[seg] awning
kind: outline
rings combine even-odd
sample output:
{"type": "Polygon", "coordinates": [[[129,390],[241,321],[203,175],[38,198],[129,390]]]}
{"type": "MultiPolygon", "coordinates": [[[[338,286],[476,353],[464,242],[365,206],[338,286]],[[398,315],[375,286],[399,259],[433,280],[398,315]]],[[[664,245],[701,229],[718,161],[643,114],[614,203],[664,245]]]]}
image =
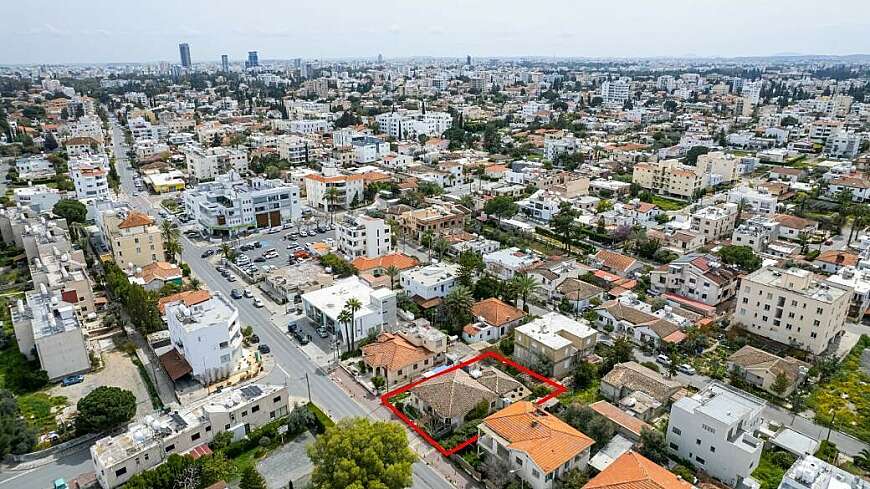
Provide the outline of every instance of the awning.
{"type": "Polygon", "coordinates": [[[179,354],[177,350],[174,348],[159,357],[159,361],[173,382],[193,372],[192,369],[188,362],[179,354]]]}
{"type": "Polygon", "coordinates": [[[212,451],[207,444],[203,444],[195,447],[187,452],[188,456],[189,454],[194,461],[204,456],[212,454],[212,451]]]}

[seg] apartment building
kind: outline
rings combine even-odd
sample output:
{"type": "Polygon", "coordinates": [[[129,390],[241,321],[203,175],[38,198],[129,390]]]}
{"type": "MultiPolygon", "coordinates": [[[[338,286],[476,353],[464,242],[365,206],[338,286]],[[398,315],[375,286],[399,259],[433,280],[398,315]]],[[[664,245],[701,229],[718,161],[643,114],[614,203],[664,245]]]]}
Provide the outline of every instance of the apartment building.
{"type": "Polygon", "coordinates": [[[706,207],[699,210],[692,214],[691,223],[691,230],[704,237],[705,244],[731,235],[734,228],[738,212],[738,204],[727,203],[706,207]]]}
{"type": "Polygon", "coordinates": [[[778,239],[779,224],[768,216],[756,216],[745,221],[735,228],[731,237],[732,244],[739,246],[747,246],[757,253],[762,253],[766,252],[769,245],[778,239]]]}
{"type": "Polygon", "coordinates": [[[819,355],[825,352],[833,340],[845,333],[845,320],[848,314],[853,291],[850,287],[825,280],[817,281],[811,272],[797,268],[784,269],[775,267],[764,267],[743,278],[740,286],[733,322],[741,325],[749,332],[819,355]]]}
{"type": "Polygon", "coordinates": [[[692,253],[680,257],[668,264],[662,266],[650,272],[650,285],[653,291],[662,294],[673,294],[694,301],[715,307],[733,298],[737,292],[738,275],[737,271],[721,263],[718,258],[711,255],[692,253]]]}
{"type": "Polygon", "coordinates": [[[776,212],[779,200],[766,189],[762,188],[754,189],[747,186],[740,186],[729,191],[727,198],[728,202],[738,204],[743,203],[744,207],[744,211],[765,215],[771,215],[776,212]]]}
{"type": "Polygon", "coordinates": [[[100,201],[109,200],[110,195],[110,191],[108,183],[108,162],[105,156],[96,156],[94,157],[83,157],[75,158],[69,161],[69,174],[73,182],[77,199],[84,201],[100,201]]]}
{"type": "Polygon", "coordinates": [[[391,230],[384,220],[363,214],[346,214],[336,222],[336,240],[339,251],[351,260],[358,257],[375,258],[389,253],[391,246],[391,230]]]}
{"type": "Polygon", "coordinates": [[[374,289],[355,275],[337,281],[331,286],[302,294],[302,303],[305,316],[316,325],[324,327],[335,334],[339,340],[344,341],[350,334],[349,326],[354,328],[354,338],[358,341],[383,329],[389,330],[397,324],[397,300],[395,292],[386,288],[374,289]],[[339,323],[338,316],[344,309],[347,301],[352,298],[357,299],[363,306],[355,312],[353,326],[339,323]]]}
{"type": "Polygon", "coordinates": [[[135,475],[160,465],[172,454],[184,455],[196,448],[208,444],[220,433],[231,432],[235,439],[240,439],[258,427],[284,416],[295,407],[302,404],[302,399],[291,399],[285,385],[247,384],[224,390],[185,407],[172,406],[164,413],[156,413],[128,426],[125,432],[119,435],[104,437],[90,446],[90,453],[97,480],[103,489],[111,489],[122,485],[135,475]]]}
{"type": "Polygon", "coordinates": [[[110,249],[115,262],[122,267],[143,267],[157,261],[165,259],[164,245],[161,231],[155,220],[148,215],[141,212],[127,209],[119,210],[103,211],[100,221],[106,243],[110,249]]]}
{"type": "Polygon", "coordinates": [[[235,371],[242,356],[242,337],[238,309],[229,299],[219,292],[211,293],[205,289],[191,293],[187,293],[161,301],[164,316],[172,343],[176,351],[188,365],[190,374],[205,386],[228,377],[235,371]]]}
{"type": "Polygon", "coordinates": [[[738,168],[741,162],[741,158],[721,151],[714,151],[698,157],[696,165],[698,174],[705,174],[710,185],[716,185],[733,182],[739,179],[739,173],[738,168]]]}
{"type": "Polygon", "coordinates": [[[286,135],[278,137],[277,146],[279,157],[289,162],[294,165],[302,164],[308,161],[309,155],[309,145],[307,139],[294,135],[286,135]]]}
{"type": "Polygon", "coordinates": [[[426,208],[407,211],[401,214],[398,220],[403,236],[419,242],[427,232],[431,232],[434,236],[442,236],[451,232],[464,230],[465,221],[470,211],[459,205],[443,203],[432,205],[426,208]]]}
{"type": "Polygon", "coordinates": [[[362,174],[347,175],[335,173],[329,176],[316,174],[309,174],[304,177],[306,196],[309,206],[326,211],[338,207],[350,209],[354,202],[362,203],[365,182],[362,174]]]}
{"type": "Polygon", "coordinates": [[[617,80],[604,80],[601,84],[599,93],[605,104],[622,105],[630,98],[630,84],[628,80],[622,79],[617,80]]]}
{"type": "Polygon", "coordinates": [[[243,174],[248,173],[249,169],[247,150],[219,146],[206,148],[198,144],[190,144],[183,147],[182,151],[185,157],[188,177],[197,181],[213,180],[220,175],[233,171],[243,174]]]}
{"type": "Polygon", "coordinates": [[[414,139],[421,135],[433,137],[441,136],[452,124],[453,120],[451,115],[446,112],[429,112],[424,109],[422,111],[410,110],[403,110],[395,112],[389,112],[377,115],[375,119],[381,132],[385,133],[397,140],[414,139]]]}
{"type": "Polygon", "coordinates": [[[61,200],[63,193],[56,189],[43,184],[38,184],[27,187],[13,188],[13,197],[16,205],[25,206],[30,208],[37,213],[51,211],[54,205],[61,200]]]}
{"type": "Polygon", "coordinates": [[[459,274],[459,265],[447,262],[443,262],[401,272],[399,282],[409,297],[413,298],[418,297],[426,301],[446,296],[455,285],[459,274]]]}
{"type": "Polygon", "coordinates": [[[870,481],[863,479],[858,475],[853,474],[827,462],[806,454],[799,459],[786,471],[777,489],[870,489],[870,481]]]}
{"type": "Polygon", "coordinates": [[[757,468],[764,443],[753,435],[762,425],[761,413],[767,402],[743,391],[712,381],[700,392],[677,400],[672,407],[666,437],[669,448],[683,459],[689,461],[698,469],[732,487],[736,487],[757,468]]]}
{"type": "Polygon", "coordinates": [[[209,235],[233,236],[246,229],[275,227],[285,223],[299,221],[302,212],[298,187],[278,180],[269,180],[257,177],[244,180],[235,170],[226,174],[218,176],[214,181],[202,183],[184,191],[183,196],[185,210],[201,227],[202,231],[209,235]]]}
{"type": "Polygon", "coordinates": [[[69,375],[85,372],[91,368],[86,337],[75,311],[75,304],[66,302],[60,291],[50,289],[44,284],[40,284],[36,289],[26,292],[24,300],[18,299],[15,305],[10,307],[11,319],[20,352],[30,360],[39,360],[41,370],[45,370],[50,380],[55,381],[69,375]]]}
{"type": "Polygon", "coordinates": [[[53,177],[55,173],[54,165],[42,155],[32,155],[34,156],[23,157],[16,160],[15,165],[20,180],[34,180],[53,177]]]}
{"type": "Polygon", "coordinates": [[[488,416],[478,427],[478,451],[502,461],[510,468],[510,472],[518,477],[532,489],[551,489],[556,479],[573,469],[585,470],[589,460],[590,450],[594,442],[591,438],[529,401],[518,401],[488,416]]]}
{"type": "Polygon", "coordinates": [[[550,312],[540,317],[535,319],[514,329],[514,343],[515,347],[514,356],[518,361],[527,365],[536,364],[539,356],[547,359],[552,366],[552,371],[539,373],[560,379],[570,375],[574,368],[584,357],[593,352],[597,341],[597,332],[584,320],[576,320],[555,312],[550,312]]]}
{"type": "Polygon", "coordinates": [[[676,160],[663,160],[658,162],[647,162],[635,164],[633,172],[632,182],[647,190],[666,196],[670,196],[685,199],[690,199],[707,186],[709,181],[706,173],[699,174],[697,167],[685,165],[676,160]]]}

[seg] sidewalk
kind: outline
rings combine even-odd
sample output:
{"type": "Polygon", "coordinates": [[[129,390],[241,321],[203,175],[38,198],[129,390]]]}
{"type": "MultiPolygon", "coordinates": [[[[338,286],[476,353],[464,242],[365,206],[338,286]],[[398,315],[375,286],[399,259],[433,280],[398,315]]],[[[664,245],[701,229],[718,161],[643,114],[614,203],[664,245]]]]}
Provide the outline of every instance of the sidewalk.
{"type": "Polygon", "coordinates": [[[343,390],[355,401],[365,409],[368,415],[380,420],[399,422],[404,426],[409,436],[409,447],[417,454],[421,461],[434,469],[451,484],[460,489],[481,487],[470,476],[459,470],[426,441],[394,416],[390,410],[381,404],[379,397],[373,396],[361,386],[343,368],[338,368],[329,375],[330,379],[343,390]]]}

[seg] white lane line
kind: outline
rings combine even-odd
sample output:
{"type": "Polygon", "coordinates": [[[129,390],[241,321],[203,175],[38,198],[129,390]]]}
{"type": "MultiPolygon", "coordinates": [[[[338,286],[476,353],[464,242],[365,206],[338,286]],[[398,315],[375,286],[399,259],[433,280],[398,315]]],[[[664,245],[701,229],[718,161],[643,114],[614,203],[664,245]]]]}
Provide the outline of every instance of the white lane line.
{"type": "Polygon", "coordinates": [[[2,485],[12,481],[18,478],[28,474],[38,469],[34,468],[33,468],[18,474],[2,481],[0,481],[0,485],[2,485]]]}

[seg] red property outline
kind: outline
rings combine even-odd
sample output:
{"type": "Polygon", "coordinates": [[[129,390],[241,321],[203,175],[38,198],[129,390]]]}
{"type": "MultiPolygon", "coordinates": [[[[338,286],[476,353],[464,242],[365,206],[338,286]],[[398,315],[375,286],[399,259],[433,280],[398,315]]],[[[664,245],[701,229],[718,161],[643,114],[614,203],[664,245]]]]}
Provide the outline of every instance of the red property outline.
{"type": "Polygon", "coordinates": [[[478,439],[478,435],[473,436],[450,449],[446,449],[406,415],[390,402],[391,398],[408,391],[414,387],[432,379],[488,358],[493,359],[512,367],[528,375],[553,387],[553,391],[535,402],[539,405],[566,392],[567,388],[559,383],[527,368],[495,352],[485,352],[471,359],[452,366],[432,376],[421,379],[393,390],[381,396],[381,402],[393,413],[443,455],[447,457],[472,444],[478,439]]]}

